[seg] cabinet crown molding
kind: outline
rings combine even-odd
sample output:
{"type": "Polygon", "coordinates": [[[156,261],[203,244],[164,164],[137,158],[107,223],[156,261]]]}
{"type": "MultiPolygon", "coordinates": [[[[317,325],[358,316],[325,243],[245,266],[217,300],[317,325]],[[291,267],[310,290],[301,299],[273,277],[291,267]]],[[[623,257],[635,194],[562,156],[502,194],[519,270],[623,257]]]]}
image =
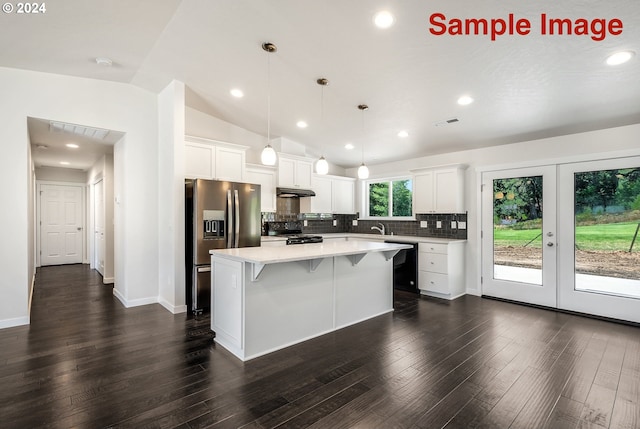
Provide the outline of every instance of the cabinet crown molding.
{"type": "Polygon", "coordinates": [[[245,151],[249,149],[249,146],[242,145],[216,140],[205,138],[187,135],[185,135],[185,142],[197,143],[216,146],[221,147],[225,147],[233,149],[241,150],[245,151]]]}
{"type": "Polygon", "coordinates": [[[423,167],[415,169],[410,169],[409,172],[412,173],[419,173],[443,169],[452,169],[452,168],[464,170],[469,167],[468,166],[467,164],[457,163],[459,164],[447,164],[431,166],[427,167],[423,167]]]}

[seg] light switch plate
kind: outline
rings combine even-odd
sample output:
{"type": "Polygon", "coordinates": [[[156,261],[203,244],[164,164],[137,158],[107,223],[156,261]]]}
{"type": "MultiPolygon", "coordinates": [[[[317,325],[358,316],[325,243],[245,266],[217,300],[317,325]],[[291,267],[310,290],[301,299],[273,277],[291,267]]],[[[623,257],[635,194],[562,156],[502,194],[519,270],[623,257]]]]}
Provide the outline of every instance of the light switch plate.
{"type": "Polygon", "coordinates": [[[457,227],[457,222],[455,221],[451,221],[451,229],[456,229],[457,227]]]}
{"type": "Polygon", "coordinates": [[[352,226],[358,226],[358,221],[359,220],[356,219],[352,220],[352,226]]]}
{"type": "Polygon", "coordinates": [[[466,229],[466,222],[460,221],[458,223],[458,229],[466,229]]]}
{"type": "Polygon", "coordinates": [[[333,220],[333,225],[334,227],[337,226],[337,220],[333,220]]]}
{"type": "Polygon", "coordinates": [[[428,226],[428,221],[420,221],[420,228],[427,228],[428,226]]]}
{"type": "Polygon", "coordinates": [[[442,222],[440,221],[436,221],[436,228],[442,228],[442,222]]]}

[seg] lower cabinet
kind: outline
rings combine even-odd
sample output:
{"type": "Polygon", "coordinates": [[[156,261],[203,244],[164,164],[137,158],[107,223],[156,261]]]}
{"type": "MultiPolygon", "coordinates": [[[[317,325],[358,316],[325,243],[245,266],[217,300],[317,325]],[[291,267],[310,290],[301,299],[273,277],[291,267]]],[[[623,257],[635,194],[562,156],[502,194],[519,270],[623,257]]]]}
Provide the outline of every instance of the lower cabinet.
{"type": "Polygon", "coordinates": [[[438,243],[423,242],[419,243],[419,249],[418,262],[419,274],[418,283],[421,294],[447,299],[454,299],[465,294],[464,261],[464,246],[465,242],[461,241],[460,242],[438,243]]]}

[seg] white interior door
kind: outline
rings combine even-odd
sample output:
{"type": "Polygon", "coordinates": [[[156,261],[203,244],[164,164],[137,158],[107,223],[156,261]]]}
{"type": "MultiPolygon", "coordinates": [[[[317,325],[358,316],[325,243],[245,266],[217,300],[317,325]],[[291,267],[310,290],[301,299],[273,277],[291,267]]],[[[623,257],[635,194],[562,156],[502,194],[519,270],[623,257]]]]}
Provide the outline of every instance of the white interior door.
{"type": "Polygon", "coordinates": [[[100,180],[94,184],[94,251],[93,260],[95,269],[104,277],[105,251],[105,215],[104,192],[104,180],[100,180]]]}
{"type": "Polygon", "coordinates": [[[556,166],[544,166],[482,173],[482,294],[517,301],[552,307],[556,307],[556,166]]]}
{"type": "Polygon", "coordinates": [[[82,263],[83,259],[83,229],[82,186],[66,185],[56,185],[42,184],[40,191],[40,239],[41,265],[52,265],[82,263]]]}
{"type": "Polygon", "coordinates": [[[623,158],[561,165],[558,171],[559,184],[558,205],[560,215],[558,241],[563,244],[559,249],[559,277],[558,306],[564,309],[640,323],[640,157],[623,158]]]}

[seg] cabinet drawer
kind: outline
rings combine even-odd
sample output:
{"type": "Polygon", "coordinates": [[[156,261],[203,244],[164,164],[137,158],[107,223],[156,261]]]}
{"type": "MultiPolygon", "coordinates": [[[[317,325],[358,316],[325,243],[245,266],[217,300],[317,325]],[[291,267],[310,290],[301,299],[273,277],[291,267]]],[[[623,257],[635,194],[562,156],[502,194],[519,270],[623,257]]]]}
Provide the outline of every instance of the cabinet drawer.
{"type": "Polygon", "coordinates": [[[448,258],[446,254],[430,253],[421,252],[419,255],[419,270],[424,271],[434,272],[444,274],[448,274],[448,258]]]}
{"type": "Polygon", "coordinates": [[[419,280],[419,289],[427,291],[439,293],[444,294],[449,294],[450,292],[449,284],[448,280],[448,276],[444,274],[420,271],[419,280]]]}
{"type": "Polygon", "coordinates": [[[419,246],[419,251],[421,252],[438,253],[443,254],[447,254],[448,250],[448,244],[438,243],[420,243],[419,246]]]}

